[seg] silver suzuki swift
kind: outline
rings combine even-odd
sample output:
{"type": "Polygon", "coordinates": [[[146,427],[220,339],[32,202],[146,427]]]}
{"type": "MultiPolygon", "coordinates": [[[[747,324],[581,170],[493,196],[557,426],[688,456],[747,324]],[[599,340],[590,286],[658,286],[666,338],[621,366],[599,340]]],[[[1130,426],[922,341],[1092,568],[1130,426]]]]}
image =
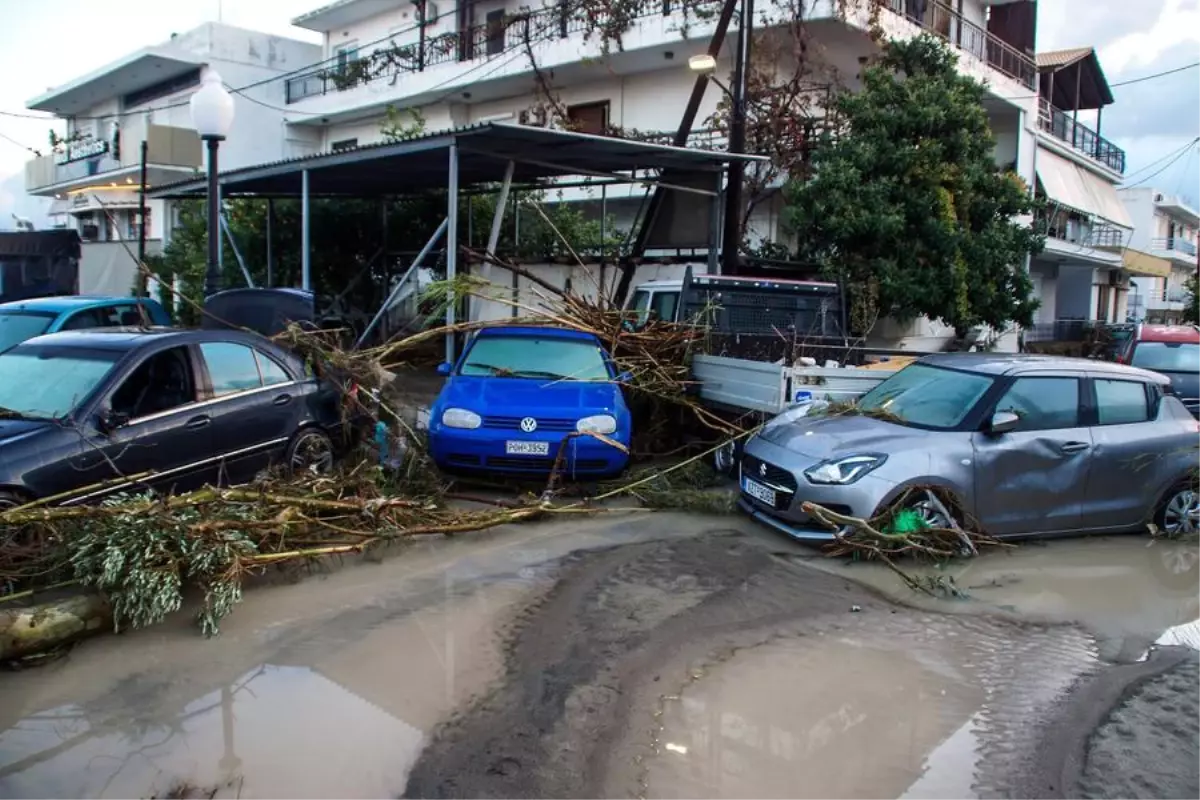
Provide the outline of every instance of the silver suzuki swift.
{"type": "Polygon", "coordinates": [[[1195,488],[1200,427],[1171,391],[1169,378],[1150,371],[1099,361],[1027,355],[983,354],[942,354],[923,357],[873,388],[850,410],[789,411],[777,416],[746,444],[740,467],[740,507],[758,520],[800,540],[828,541],[834,534],[800,510],[806,500],[850,516],[868,518],[904,501],[933,525],[946,526],[946,507],[909,488],[935,486],[950,490],[972,522],[994,537],[1017,537],[1143,529],[1151,521],[1169,533],[1195,533],[1200,527],[1200,499],[1195,488]]]}

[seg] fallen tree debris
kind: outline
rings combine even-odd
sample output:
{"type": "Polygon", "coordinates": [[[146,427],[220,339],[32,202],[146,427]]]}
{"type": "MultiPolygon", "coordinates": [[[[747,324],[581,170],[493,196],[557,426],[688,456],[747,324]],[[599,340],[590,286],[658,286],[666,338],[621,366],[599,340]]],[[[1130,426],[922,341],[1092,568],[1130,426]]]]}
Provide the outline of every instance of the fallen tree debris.
{"type": "Polygon", "coordinates": [[[910,489],[889,508],[869,520],[841,514],[813,502],[804,502],[801,509],[833,532],[834,540],[826,546],[825,553],[831,557],[849,556],[882,562],[901,577],[911,589],[930,596],[962,596],[961,592],[947,576],[913,576],[900,568],[894,560],[907,556],[941,564],[955,558],[976,556],[984,548],[1013,547],[977,530],[969,519],[966,527],[957,520],[963,515],[961,506],[952,493],[942,487],[930,486],[910,489]],[[932,526],[913,507],[923,503],[949,525],[932,526]]]}

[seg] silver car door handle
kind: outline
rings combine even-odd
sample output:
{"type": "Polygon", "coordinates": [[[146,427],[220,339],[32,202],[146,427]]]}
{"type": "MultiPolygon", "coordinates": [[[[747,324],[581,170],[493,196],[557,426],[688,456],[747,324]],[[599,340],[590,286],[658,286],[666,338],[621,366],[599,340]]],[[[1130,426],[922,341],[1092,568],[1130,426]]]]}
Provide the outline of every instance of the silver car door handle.
{"type": "Polygon", "coordinates": [[[1061,445],[1061,452],[1068,454],[1074,454],[1089,449],[1090,445],[1083,442],[1068,442],[1061,445]]]}
{"type": "Polygon", "coordinates": [[[210,423],[211,419],[208,415],[203,416],[198,416],[193,418],[187,422],[185,428],[193,430],[207,427],[210,423]]]}

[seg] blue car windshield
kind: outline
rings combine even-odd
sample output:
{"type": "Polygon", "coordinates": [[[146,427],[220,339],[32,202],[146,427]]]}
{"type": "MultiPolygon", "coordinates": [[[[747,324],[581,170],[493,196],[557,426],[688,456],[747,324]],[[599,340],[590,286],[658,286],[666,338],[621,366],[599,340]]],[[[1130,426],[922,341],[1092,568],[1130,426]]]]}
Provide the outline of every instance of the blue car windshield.
{"type": "Polygon", "coordinates": [[[867,413],[875,412],[900,423],[938,430],[948,430],[957,427],[993,384],[995,379],[986,375],[917,364],[913,364],[899,371],[872,389],[859,400],[858,409],[867,413]]]}
{"type": "Polygon", "coordinates": [[[2,312],[0,316],[0,352],[5,351],[29,339],[42,334],[49,328],[56,315],[46,313],[24,312],[2,312]]]}
{"type": "Polygon", "coordinates": [[[0,355],[0,417],[39,419],[61,418],[69,414],[96,389],[111,370],[121,352],[86,351],[36,347],[18,348],[0,355]]]}
{"type": "Polygon", "coordinates": [[[459,374],[465,376],[483,376],[582,381],[607,381],[611,379],[603,352],[596,342],[550,336],[509,336],[498,335],[478,337],[465,355],[459,374]]]}

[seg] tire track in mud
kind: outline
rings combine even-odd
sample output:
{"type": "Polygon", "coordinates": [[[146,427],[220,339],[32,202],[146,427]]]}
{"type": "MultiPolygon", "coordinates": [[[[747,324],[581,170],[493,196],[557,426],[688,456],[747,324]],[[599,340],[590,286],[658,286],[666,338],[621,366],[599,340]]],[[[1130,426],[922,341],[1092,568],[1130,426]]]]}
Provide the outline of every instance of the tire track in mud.
{"type": "Polygon", "coordinates": [[[985,697],[978,714],[975,751],[982,754],[971,783],[979,796],[1005,796],[1013,792],[1011,778],[1030,757],[1032,730],[1064,690],[1095,665],[1093,640],[1077,628],[1026,624],[990,618],[935,614],[898,607],[844,578],[787,563],[737,533],[628,545],[573,555],[561,561],[555,585],[520,613],[506,634],[504,677],[496,687],[438,727],[410,774],[404,796],[636,796],[655,791],[648,779],[668,705],[702,684],[706,674],[752,655],[761,645],[788,639],[816,649],[831,637],[855,639],[880,647],[906,651],[939,676],[980,685],[985,697]]]}

